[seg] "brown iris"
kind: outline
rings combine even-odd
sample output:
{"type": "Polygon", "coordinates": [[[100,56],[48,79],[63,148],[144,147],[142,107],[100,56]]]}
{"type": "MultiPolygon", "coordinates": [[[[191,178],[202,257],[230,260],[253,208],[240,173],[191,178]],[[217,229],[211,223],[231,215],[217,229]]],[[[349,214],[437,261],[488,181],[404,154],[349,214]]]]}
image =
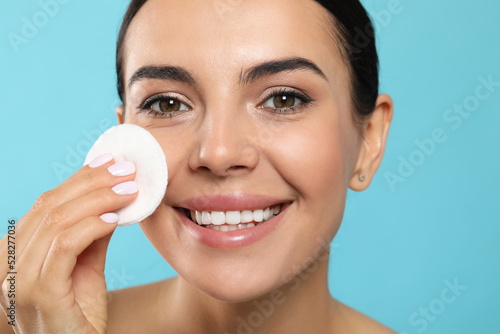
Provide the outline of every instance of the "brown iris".
{"type": "Polygon", "coordinates": [[[179,111],[181,107],[181,102],[175,99],[169,98],[159,101],[159,108],[161,112],[168,113],[179,111]]]}
{"type": "Polygon", "coordinates": [[[284,94],[280,94],[275,96],[273,101],[276,108],[290,108],[294,106],[295,102],[295,97],[291,95],[284,94]]]}

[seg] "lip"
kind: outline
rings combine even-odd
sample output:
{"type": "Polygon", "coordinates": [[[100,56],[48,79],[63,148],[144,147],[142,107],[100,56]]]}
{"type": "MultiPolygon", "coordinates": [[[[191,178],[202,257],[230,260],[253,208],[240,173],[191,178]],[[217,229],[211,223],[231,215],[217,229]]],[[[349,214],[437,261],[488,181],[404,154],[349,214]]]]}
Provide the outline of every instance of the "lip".
{"type": "Polygon", "coordinates": [[[279,200],[272,198],[260,196],[236,195],[219,195],[215,196],[194,198],[178,204],[179,207],[174,207],[175,211],[179,216],[188,233],[196,240],[201,243],[212,248],[223,249],[233,249],[248,246],[264,238],[274,231],[288,210],[292,201],[279,200]],[[275,205],[282,203],[281,212],[273,218],[264,223],[254,227],[232,231],[223,232],[200,226],[188,218],[183,211],[183,208],[200,211],[227,211],[252,210],[259,209],[275,205]]]}

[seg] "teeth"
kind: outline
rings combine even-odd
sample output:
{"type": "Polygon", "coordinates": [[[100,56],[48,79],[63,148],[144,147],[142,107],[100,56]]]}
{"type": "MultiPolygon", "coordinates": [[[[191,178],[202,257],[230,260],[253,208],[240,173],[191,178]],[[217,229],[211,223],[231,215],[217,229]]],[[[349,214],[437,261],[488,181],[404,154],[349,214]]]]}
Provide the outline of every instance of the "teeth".
{"type": "Polygon", "coordinates": [[[279,214],[281,210],[281,205],[270,207],[264,209],[236,211],[229,211],[225,212],[221,211],[191,211],[191,219],[200,225],[207,225],[207,227],[223,231],[231,231],[243,228],[253,227],[257,224],[264,222],[279,214]]]}
{"type": "Polygon", "coordinates": [[[211,219],[210,215],[207,211],[203,211],[202,214],[202,224],[211,224],[211,219]]]}
{"type": "Polygon", "coordinates": [[[212,211],[210,216],[211,218],[212,224],[216,225],[220,225],[224,224],[226,219],[225,214],[224,212],[218,211],[212,211]]]}
{"type": "MultiPolygon", "coordinates": [[[[241,220],[239,211],[229,211],[227,212],[226,213],[226,222],[229,224],[238,224],[241,220]]],[[[196,211],[197,213],[199,212],[197,211],[196,211]]]]}
{"type": "Polygon", "coordinates": [[[241,211],[241,218],[240,218],[242,223],[247,223],[252,221],[253,219],[253,215],[252,211],[246,210],[245,211],[241,211]]]}
{"type": "Polygon", "coordinates": [[[254,210],[253,213],[253,220],[256,222],[262,222],[264,219],[264,211],[262,210],[254,210]]]}
{"type": "Polygon", "coordinates": [[[268,220],[270,215],[270,209],[268,208],[266,208],[263,213],[264,220],[268,220]]]}

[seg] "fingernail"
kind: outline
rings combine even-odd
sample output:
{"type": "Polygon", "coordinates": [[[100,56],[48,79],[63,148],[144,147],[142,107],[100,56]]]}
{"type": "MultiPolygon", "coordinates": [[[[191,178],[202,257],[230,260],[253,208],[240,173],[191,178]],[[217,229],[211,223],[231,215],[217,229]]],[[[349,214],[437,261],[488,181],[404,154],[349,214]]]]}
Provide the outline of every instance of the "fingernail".
{"type": "Polygon", "coordinates": [[[90,162],[89,165],[90,168],[95,168],[104,164],[112,160],[113,158],[111,154],[107,153],[97,157],[90,162]]]}
{"type": "Polygon", "coordinates": [[[120,195],[126,195],[135,193],[138,191],[138,187],[136,182],[132,181],[128,181],[119,184],[113,187],[112,190],[116,193],[120,195]]]}
{"type": "Polygon", "coordinates": [[[108,168],[108,170],[112,175],[117,176],[126,176],[131,174],[135,172],[135,167],[134,163],[126,161],[122,161],[112,165],[108,168]]]}
{"type": "Polygon", "coordinates": [[[105,213],[100,216],[100,219],[107,223],[114,223],[118,222],[119,219],[117,214],[113,213],[105,213]]]}

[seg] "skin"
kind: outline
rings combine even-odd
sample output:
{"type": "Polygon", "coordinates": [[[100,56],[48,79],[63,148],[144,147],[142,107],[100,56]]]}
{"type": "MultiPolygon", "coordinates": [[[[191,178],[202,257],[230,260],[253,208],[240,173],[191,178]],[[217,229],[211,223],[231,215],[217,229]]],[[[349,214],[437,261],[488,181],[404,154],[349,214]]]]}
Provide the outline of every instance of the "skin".
{"type": "MultiPolygon", "coordinates": [[[[247,321],[256,308],[255,303],[272,305],[272,311],[252,333],[325,333],[394,333],[382,325],[333,299],[328,290],[328,246],[342,222],[347,188],[360,191],[368,187],[382,159],[393,108],[388,95],[379,95],[373,115],[360,126],[353,121],[349,87],[349,73],[332,36],[327,12],[311,0],[244,1],[220,7],[220,1],[149,0],[130,24],[126,40],[124,74],[126,83],[136,71],[145,66],[178,66],[190,71],[196,85],[166,79],[144,79],[127,86],[125,104],[117,109],[118,121],[140,125],[150,131],[164,149],[169,169],[169,186],[163,202],[154,214],[141,223],[141,228],[158,251],[180,275],[176,278],[143,286],[113,292],[106,295],[103,272],[106,248],[115,225],[100,222],[99,215],[129,204],[136,195],[116,195],[109,188],[134,176],[114,177],[105,170],[112,162],[97,168],[84,167],[57,188],[43,195],[19,224],[19,267],[34,273],[19,275],[19,283],[32,293],[20,297],[18,303],[18,333],[40,333],[40,323],[46,332],[56,332],[71,328],[83,328],[82,333],[113,333],[136,332],[159,333],[237,333],[242,319],[247,321]],[[206,194],[264,194],[292,203],[277,228],[266,237],[248,246],[227,251],[208,247],[189,238],[173,208],[189,198],[206,194]],[[325,77],[309,69],[287,71],[262,77],[255,81],[240,83],[240,75],[253,66],[269,61],[286,59],[299,56],[317,65],[325,77]],[[188,107],[167,117],[156,117],[137,109],[146,99],[161,93],[172,93],[188,107]],[[279,113],[268,98],[277,88],[290,88],[305,93],[313,102],[296,102],[301,106],[292,113],[279,113]],[[365,181],[358,180],[361,173],[365,175],[365,181]]],[[[7,242],[5,237],[0,244],[0,256],[6,256],[7,242]]]]}

